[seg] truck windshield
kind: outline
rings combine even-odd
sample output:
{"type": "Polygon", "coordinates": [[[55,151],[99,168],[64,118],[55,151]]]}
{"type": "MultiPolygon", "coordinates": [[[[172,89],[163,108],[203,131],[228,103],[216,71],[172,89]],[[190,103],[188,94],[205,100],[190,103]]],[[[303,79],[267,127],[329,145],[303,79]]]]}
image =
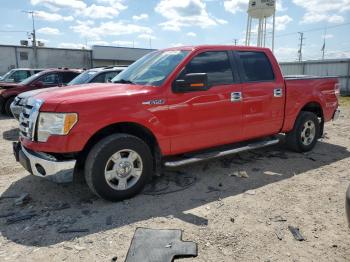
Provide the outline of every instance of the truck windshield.
{"type": "Polygon", "coordinates": [[[184,58],[190,51],[158,51],[150,53],[138,60],[111,80],[115,83],[121,83],[136,84],[154,86],[160,86],[174,69],[184,58]]]}
{"type": "Polygon", "coordinates": [[[68,86],[72,85],[76,85],[83,84],[91,82],[89,81],[99,72],[96,70],[89,70],[82,73],[76,77],[67,84],[68,86]]]}

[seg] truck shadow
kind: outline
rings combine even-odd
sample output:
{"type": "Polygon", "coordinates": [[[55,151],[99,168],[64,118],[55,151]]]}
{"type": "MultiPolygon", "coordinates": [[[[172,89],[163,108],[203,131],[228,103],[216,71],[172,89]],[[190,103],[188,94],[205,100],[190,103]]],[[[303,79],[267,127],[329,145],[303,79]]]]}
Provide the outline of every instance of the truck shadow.
{"type": "Polygon", "coordinates": [[[19,128],[14,128],[3,132],[3,134],[2,135],[4,140],[13,141],[18,141],[19,133],[19,128]]]}
{"type": "MultiPolygon", "coordinates": [[[[350,152],[344,147],[323,142],[319,142],[313,151],[305,154],[299,154],[287,151],[280,145],[231,156],[227,158],[189,166],[174,170],[167,170],[163,176],[155,180],[148,185],[143,193],[132,199],[116,203],[110,203],[102,200],[92,195],[86,185],[71,184],[65,185],[59,185],[29,175],[15,182],[2,194],[0,203],[1,209],[0,217],[12,212],[12,216],[0,218],[0,230],[2,235],[8,239],[19,244],[29,246],[47,246],[63,242],[74,238],[118,228],[128,225],[135,227],[143,225],[144,221],[153,218],[161,217],[165,219],[179,219],[195,225],[205,225],[209,222],[203,217],[199,217],[188,211],[206,204],[262,187],[341,160],[350,157],[350,152]],[[14,206],[12,197],[20,195],[25,192],[29,193],[32,199],[29,203],[23,206],[14,206]],[[12,224],[7,224],[7,219],[21,214],[27,214],[31,212],[36,215],[31,219],[12,224]],[[245,178],[233,176],[238,171],[243,171],[245,178]],[[72,233],[69,231],[85,231],[72,233]]],[[[321,175],[327,176],[332,174],[325,173],[321,175]]]]}

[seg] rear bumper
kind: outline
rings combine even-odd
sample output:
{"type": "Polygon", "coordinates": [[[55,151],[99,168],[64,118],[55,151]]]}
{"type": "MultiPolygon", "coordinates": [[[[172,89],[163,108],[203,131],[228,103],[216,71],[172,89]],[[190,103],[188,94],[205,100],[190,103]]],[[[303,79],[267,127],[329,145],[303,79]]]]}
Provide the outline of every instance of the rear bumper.
{"type": "Polygon", "coordinates": [[[349,227],[350,227],[350,186],[349,186],[346,193],[346,203],[345,205],[347,218],[349,227]]]}
{"type": "Polygon", "coordinates": [[[54,157],[45,153],[38,152],[34,152],[24,148],[19,142],[13,142],[13,152],[17,161],[29,172],[34,175],[40,177],[49,179],[57,183],[67,183],[73,181],[73,174],[76,163],[76,160],[59,161],[54,157]]]}

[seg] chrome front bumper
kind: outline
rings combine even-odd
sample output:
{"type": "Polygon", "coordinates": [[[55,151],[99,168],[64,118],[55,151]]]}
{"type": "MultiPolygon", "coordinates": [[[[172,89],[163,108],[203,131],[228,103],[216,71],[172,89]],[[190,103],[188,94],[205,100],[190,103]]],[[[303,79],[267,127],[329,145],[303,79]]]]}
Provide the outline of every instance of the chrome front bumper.
{"type": "Polygon", "coordinates": [[[16,120],[20,121],[19,120],[19,117],[21,112],[23,108],[23,106],[17,105],[15,105],[14,101],[10,106],[11,111],[16,120]]]}
{"type": "Polygon", "coordinates": [[[39,177],[46,178],[54,182],[59,183],[67,183],[73,181],[73,174],[76,163],[76,160],[58,161],[54,156],[39,152],[33,152],[26,149],[19,143],[13,143],[13,150],[17,161],[20,162],[23,167],[32,174],[39,177]]]}

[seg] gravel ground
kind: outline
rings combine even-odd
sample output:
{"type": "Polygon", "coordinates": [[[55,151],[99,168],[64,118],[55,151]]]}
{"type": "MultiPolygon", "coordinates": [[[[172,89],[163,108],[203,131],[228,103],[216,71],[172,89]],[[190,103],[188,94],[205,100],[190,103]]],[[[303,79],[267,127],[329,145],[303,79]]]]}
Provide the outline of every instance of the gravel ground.
{"type": "Polygon", "coordinates": [[[30,175],[13,159],[11,143],[17,139],[17,125],[15,120],[0,116],[0,193],[0,261],[110,261],[114,257],[118,257],[117,261],[124,261],[136,227],[144,227],[156,229],[183,229],[183,240],[196,242],[198,246],[198,257],[185,259],[181,261],[350,261],[350,232],[346,222],[344,206],[345,191],[350,182],[350,107],[344,107],[339,121],[326,124],[325,134],[313,151],[306,154],[299,154],[288,151],[281,145],[245,153],[227,158],[167,171],[145,189],[144,193],[132,199],[117,203],[108,203],[93,196],[85,185],[77,184],[59,185],[30,175]],[[296,241],[287,227],[293,226],[299,229],[306,241],[296,241]],[[15,197],[27,192],[31,199],[25,205],[15,205],[15,197]],[[24,221],[10,224],[11,218],[28,214],[33,217],[24,221]],[[72,229],[85,231],[76,233],[63,233],[63,229],[72,229]]]}

